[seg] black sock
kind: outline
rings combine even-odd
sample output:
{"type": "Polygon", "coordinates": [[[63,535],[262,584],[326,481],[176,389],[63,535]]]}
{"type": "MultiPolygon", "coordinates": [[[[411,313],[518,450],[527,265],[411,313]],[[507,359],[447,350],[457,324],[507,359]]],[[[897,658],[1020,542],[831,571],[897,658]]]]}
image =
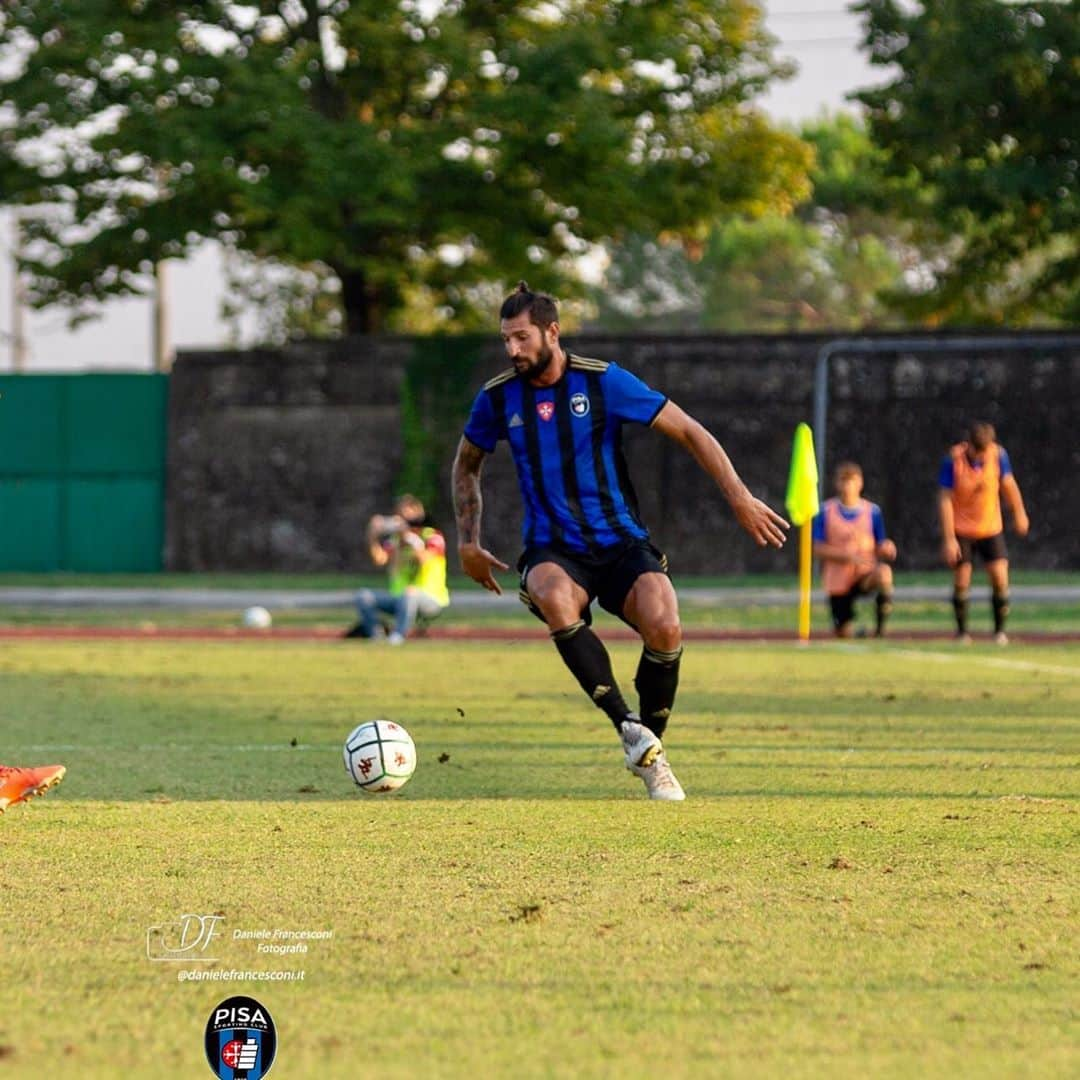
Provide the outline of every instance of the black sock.
{"type": "Polygon", "coordinates": [[[551,636],[564,662],[595,705],[603,710],[611,719],[617,731],[631,713],[615,681],[608,652],[598,636],[580,620],[567,627],[551,632],[551,636]]]}
{"type": "Polygon", "coordinates": [[[883,591],[878,593],[876,600],[876,636],[883,637],[886,622],[893,609],[892,601],[894,597],[892,593],[883,591]]]}
{"type": "Polygon", "coordinates": [[[635,678],[635,686],[639,694],[641,722],[659,738],[663,736],[677,691],[682,647],[670,652],[653,650],[646,646],[643,650],[635,678]]]}
{"type": "Polygon", "coordinates": [[[1010,610],[1009,605],[1009,596],[1008,592],[994,592],[992,596],[992,603],[995,633],[1003,632],[1005,627],[1005,622],[1010,610]]]}
{"type": "Polygon", "coordinates": [[[968,591],[964,589],[955,588],[952,601],[958,634],[963,634],[967,632],[968,603],[968,591]]]}

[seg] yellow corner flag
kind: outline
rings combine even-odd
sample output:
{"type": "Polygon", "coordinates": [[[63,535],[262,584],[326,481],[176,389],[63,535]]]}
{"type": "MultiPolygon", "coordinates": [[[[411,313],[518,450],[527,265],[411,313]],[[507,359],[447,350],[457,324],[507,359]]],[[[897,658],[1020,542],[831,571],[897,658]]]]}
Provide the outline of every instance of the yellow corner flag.
{"type": "Polygon", "coordinates": [[[820,507],[818,492],[818,471],[811,428],[805,423],[800,423],[796,428],[785,503],[792,523],[800,528],[800,566],[799,631],[799,640],[804,643],[810,639],[810,602],[812,567],[812,549],[811,524],[820,507]]]}
{"type": "Polygon", "coordinates": [[[799,527],[813,519],[819,511],[818,482],[819,478],[811,428],[805,423],[800,423],[796,428],[785,503],[792,523],[799,527]]]}

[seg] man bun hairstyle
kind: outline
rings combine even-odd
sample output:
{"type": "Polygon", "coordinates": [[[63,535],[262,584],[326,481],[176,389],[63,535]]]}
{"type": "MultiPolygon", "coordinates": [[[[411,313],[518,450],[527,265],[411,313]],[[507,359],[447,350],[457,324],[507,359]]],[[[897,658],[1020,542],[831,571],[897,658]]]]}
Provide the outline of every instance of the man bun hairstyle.
{"type": "Polygon", "coordinates": [[[549,294],[532,292],[526,282],[522,279],[516,288],[504,301],[500,310],[500,318],[504,320],[513,318],[524,312],[528,313],[532,323],[543,330],[559,319],[557,302],[549,294]]]}

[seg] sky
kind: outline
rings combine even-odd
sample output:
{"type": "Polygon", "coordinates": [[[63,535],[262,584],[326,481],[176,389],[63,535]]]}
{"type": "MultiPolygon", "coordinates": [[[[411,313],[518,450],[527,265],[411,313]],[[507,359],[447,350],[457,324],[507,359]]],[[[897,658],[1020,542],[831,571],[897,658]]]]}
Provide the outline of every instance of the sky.
{"type": "MultiPolygon", "coordinates": [[[[796,124],[825,112],[854,107],[844,99],[847,93],[882,81],[881,72],[870,67],[858,50],[860,27],[858,17],[846,10],[846,0],[765,0],[766,26],[778,41],[777,56],[794,60],[799,71],[791,81],[775,85],[759,103],[777,122],[796,124]]],[[[145,371],[152,369],[153,311],[149,299],[124,299],[106,305],[103,317],[72,331],[67,328],[65,310],[58,308],[25,314],[28,347],[27,371],[118,370],[145,371]]],[[[173,349],[227,346],[229,328],[219,315],[225,287],[222,252],[216,245],[207,244],[187,261],[169,263],[170,337],[173,349]]],[[[10,258],[11,218],[0,212],[0,374],[12,371],[10,337],[13,289],[10,258]]]]}

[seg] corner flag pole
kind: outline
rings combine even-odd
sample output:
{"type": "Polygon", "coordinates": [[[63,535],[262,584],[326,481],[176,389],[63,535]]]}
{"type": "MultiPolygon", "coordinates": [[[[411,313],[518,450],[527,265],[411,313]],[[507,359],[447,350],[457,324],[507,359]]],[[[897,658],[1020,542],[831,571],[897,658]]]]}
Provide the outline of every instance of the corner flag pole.
{"type": "Polygon", "coordinates": [[[818,486],[818,472],[811,429],[806,423],[799,423],[795,433],[785,504],[792,522],[800,531],[798,632],[800,642],[807,643],[810,635],[812,560],[812,545],[811,524],[819,509],[818,486]]]}

